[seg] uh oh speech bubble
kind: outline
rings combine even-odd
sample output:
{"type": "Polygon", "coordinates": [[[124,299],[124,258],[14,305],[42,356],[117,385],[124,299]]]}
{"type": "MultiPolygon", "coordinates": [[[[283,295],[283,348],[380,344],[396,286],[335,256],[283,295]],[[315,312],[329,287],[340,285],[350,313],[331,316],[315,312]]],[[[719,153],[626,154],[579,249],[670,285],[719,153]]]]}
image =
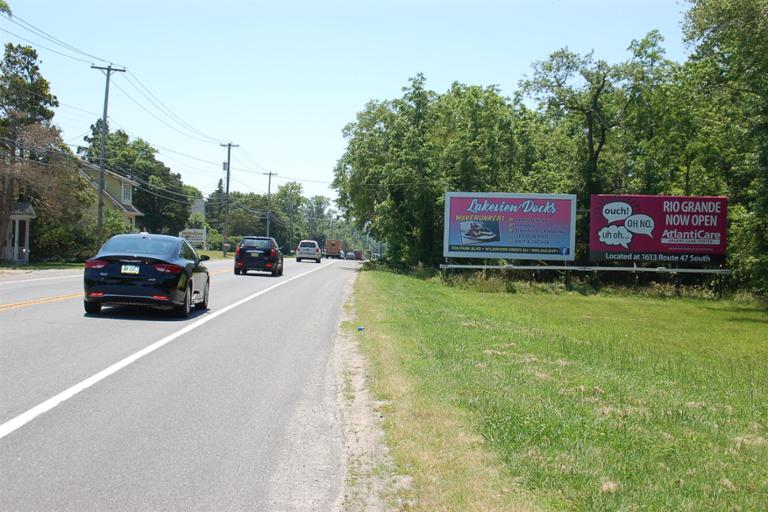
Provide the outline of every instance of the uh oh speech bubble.
{"type": "Polygon", "coordinates": [[[655,226],[654,220],[650,216],[642,214],[635,214],[637,215],[632,215],[625,220],[624,225],[630,232],[637,234],[644,234],[653,238],[652,233],[655,226]]]}
{"type": "Polygon", "coordinates": [[[629,244],[632,240],[632,233],[623,226],[611,225],[601,229],[598,234],[601,242],[607,245],[620,245],[629,250],[629,244]]]}
{"type": "Polygon", "coordinates": [[[632,215],[632,208],[628,203],[622,202],[611,202],[604,205],[602,209],[602,214],[608,221],[610,223],[626,219],[632,215]]]}

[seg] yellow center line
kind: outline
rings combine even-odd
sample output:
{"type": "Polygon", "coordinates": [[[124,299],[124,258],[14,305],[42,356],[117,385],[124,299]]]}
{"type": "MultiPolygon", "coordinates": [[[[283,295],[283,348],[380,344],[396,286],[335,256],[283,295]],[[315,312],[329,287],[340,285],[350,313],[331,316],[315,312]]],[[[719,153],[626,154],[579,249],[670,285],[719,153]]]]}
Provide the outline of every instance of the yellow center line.
{"type": "Polygon", "coordinates": [[[47,297],[20,302],[7,304],[0,304],[0,311],[15,309],[28,306],[47,303],[81,297],[84,295],[81,291],[76,293],[47,297]]]}

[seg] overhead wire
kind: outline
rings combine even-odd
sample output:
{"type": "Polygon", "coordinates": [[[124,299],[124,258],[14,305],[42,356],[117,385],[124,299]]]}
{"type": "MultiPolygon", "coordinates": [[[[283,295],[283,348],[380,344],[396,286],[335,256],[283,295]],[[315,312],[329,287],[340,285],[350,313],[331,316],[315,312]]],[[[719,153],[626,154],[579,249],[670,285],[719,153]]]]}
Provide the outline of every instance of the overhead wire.
{"type": "Polygon", "coordinates": [[[129,99],[140,108],[152,117],[164,125],[182,135],[191,139],[195,140],[199,142],[208,143],[213,143],[211,142],[188,134],[180,130],[172,125],[168,123],[152,112],[139,102],[135,99],[117,83],[117,80],[111,83],[119,90],[129,99]]]}
{"type": "MultiPolygon", "coordinates": [[[[119,90],[135,104],[155,119],[176,132],[198,142],[211,143],[220,143],[220,139],[211,136],[196,128],[176,114],[166,105],[131,71],[127,70],[132,80],[126,76],[119,75],[136,90],[155,108],[185,130],[183,131],[168,123],[152,112],[134,98],[124,89],[114,82],[115,87],[119,90]]],[[[112,62],[84,51],[49,34],[16,15],[14,18],[8,18],[12,23],[33,34],[61,47],[70,52],[105,63],[112,62]]],[[[247,164],[252,165],[259,170],[242,167],[232,167],[232,170],[255,174],[261,174],[268,169],[252,157],[243,147],[242,152],[247,164]]],[[[57,54],[84,63],[91,63],[90,61],[61,52],[7,30],[0,28],[3,31],[13,36],[57,54]]],[[[218,162],[214,162],[173,150],[161,146],[153,145],[157,148],[209,164],[219,166],[218,162]]],[[[311,183],[326,184],[333,183],[328,181],[305,179],[276,175],[280,179],[311,183]]],[[[97,113],[69,105],[60,103],[59,105],[101,118],[97,113]]],[[[27,90],[25,92],[42,97],[43,96],[27,90]]],[[[198,168],[199,172],[208,172],[198,168]]]]}
{"type": "Polygon", "coordinates": [[[2,28],[0,28],[0,31],[4,32],[13,36],[21,40],[34,45],[67,58],[87,64],[91,64],[91,62],[56,50],[48,47],[37,42],[26,38],[15,33],[2,28]]]}
{"type": "MultiPolygon", "coordinates": [[[[187,122],[175,113],[168,107],[148,88],[141,81],[135,74],[128,70],[128,74],[138,83],[140,87],[150,95],[156,101],[156,105],[170,117],[176,120],[180,125],[185,127],[192,132],[212,141],[221,144],[221,140],[206,134],[187,122]]],[[[132,83],[130,79],[126,75],[125,79],[147,98],[151,102],[153,101],[143,93],[137,86],[132,83]]]]}
{"type": "Polygon", "coordinates": [[[70,51],[92,59],[106,63],[110,63],[112,62],[88,53],[53,36],[16,15],[9,17],[7,19],[18,26],[41,37],[70,51]]]}

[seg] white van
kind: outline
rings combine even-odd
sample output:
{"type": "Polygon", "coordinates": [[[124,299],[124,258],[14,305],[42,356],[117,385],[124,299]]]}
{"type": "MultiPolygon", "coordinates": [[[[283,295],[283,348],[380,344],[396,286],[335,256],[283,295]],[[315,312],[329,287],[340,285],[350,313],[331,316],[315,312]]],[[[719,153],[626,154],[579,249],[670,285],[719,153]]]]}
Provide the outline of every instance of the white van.
{"type": "Polygon", "coordinates": [[[301,240],[296,249],[296,261],[299,262],[303,259],[314,259],[316,263],[320,263],[322,255],[319,244],[314,240],[301,240]]]}

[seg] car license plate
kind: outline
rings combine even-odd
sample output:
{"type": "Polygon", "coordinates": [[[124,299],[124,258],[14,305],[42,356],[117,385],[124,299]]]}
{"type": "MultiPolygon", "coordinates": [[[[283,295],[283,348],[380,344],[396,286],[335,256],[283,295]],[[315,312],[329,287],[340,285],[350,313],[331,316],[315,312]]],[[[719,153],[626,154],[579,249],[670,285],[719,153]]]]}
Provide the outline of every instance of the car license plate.
{"type": "Polygon", "coordinates": [[[254,250],[253,251],[249,251],[247,252],[251,255],[261,255],[263,252],[259,250],[254,250]]]}
{"type": "Polygon", "coordinates": [[[139,274],[140,269],[139,265],[122,265],[121,270],[122,274],[139,274]]]}

